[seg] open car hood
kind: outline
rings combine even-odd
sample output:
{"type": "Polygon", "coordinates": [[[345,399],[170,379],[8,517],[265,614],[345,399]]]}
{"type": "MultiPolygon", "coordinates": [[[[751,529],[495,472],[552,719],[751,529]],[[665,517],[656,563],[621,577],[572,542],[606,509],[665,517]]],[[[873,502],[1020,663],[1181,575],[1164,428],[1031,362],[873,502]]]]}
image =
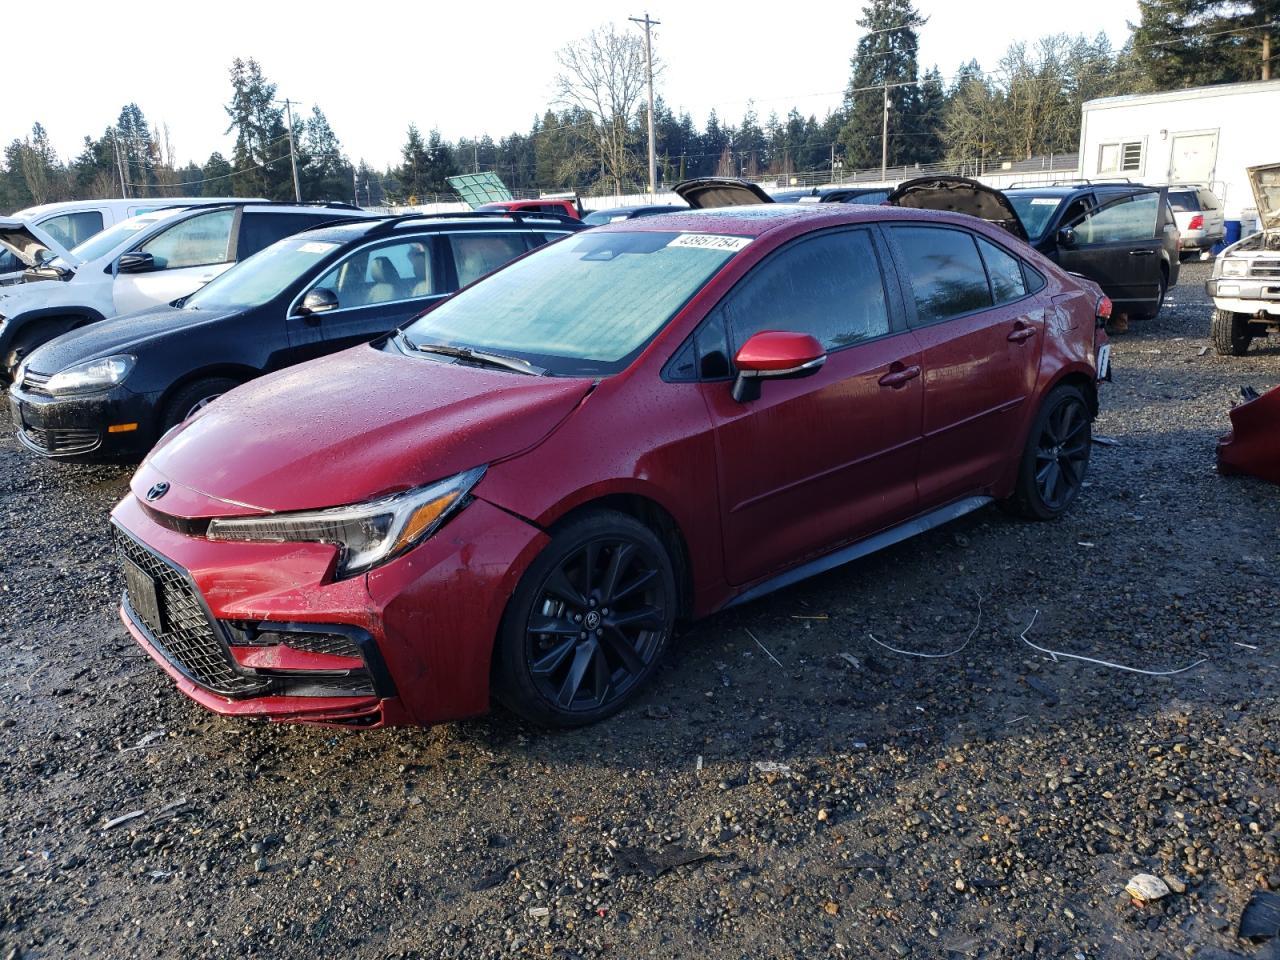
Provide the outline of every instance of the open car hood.
{"type": "Polygon", "coordinates": [[[70,255],[67,250],[40,227],[23,220],[12,218],[0,218],[0,246],[10,251],[28,267],[34,267],[38,265],[41,254],[46,252],[71,262],[70,255]]]}
{"type": "Polygon", "coordinates": [[[1255,199],[1263,229],[1280,227],[1280,162],[1247,168],[1247,172],[1255,199]]]}
{"type": "Polygon", "coordinates": [[[934,176],[913,179],[900,184],[886,199],[885,204],[907,208],[949,211],[970,215],[995,223],[1021,240],[1028,241],[1028,236],[1024,225],[1008,199],[1002,192],[972,179],[958,176],[934,176]]]}
{"type": "Polygon", "coordinates": [[[759,186],[748,181],[734,178],[708,177],[683,181],[674,187],[674,192],[695,209],[713,208],[774,202],[773,198],[759,186]]]}

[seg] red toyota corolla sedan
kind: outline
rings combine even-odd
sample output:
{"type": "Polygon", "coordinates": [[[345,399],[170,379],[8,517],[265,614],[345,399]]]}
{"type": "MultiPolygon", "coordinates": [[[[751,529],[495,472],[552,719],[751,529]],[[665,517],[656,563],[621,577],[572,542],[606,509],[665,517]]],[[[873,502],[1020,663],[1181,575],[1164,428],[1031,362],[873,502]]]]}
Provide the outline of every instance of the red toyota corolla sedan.
{"type": "Polygon", "coordinates": [[[678,623],[752,599],[998,500],[1028,518],[1054,519],[1081,490],[1108,349],[1100,324],[1111,306],[1092,283],[1068,275],[996,226],[958,214],[825,204],[741,207],[661,216],[603,227],[548,245],[462,291],[388,338],[265,377],[231,392],[167,435],[140,468],[113,516],[127,587],[120,613],[129,631],[190,697],[221,714],[369,726],[434,723],[486,712],[492,697],[530,720],[555,725],[590,723],[620,708],[653,673],[678,623]]]}

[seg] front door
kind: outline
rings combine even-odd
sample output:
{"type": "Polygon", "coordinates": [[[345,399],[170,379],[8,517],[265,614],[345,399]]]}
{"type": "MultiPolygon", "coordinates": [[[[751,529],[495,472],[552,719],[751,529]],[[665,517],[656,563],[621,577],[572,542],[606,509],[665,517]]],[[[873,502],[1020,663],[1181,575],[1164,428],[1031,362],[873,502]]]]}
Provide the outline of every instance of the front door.
{"type": "Polygon", "coordinates": [[[1025,405],[1035,388],[1045,328],[1044,305],[1032,291],[1044,285],[1008,249],[960,228],[897,225],[890,227],[911,293],[912,325],[923,351],[924,386],[923,435],[918,489],[922,511],[991,489],[1016,454],[1016,440],[1025,405]]]}
{"type": "Polygon", "coordinates": [[[1160,190],[1148,189],[1107,200],[1075,221],[1063,224],[1071,232],[1065,239],[1060,231],[1054,258],[1063,269],[1081,274],[1098,283],[1113,302],[1118,313],[1149,312],[1159,304],[1162,279],[1161,262],[1164,193],[1160,190]]]}
{"type": "Polygon", "coordinates": [[[230,254],[234,209],[217,209],[185,218],[135,248],[136,252],[149,253],[154,259],[154,269],[139,273],[117,273],[113,285],[113,300],[117,314],[124,314],[171,302],[195,291],[233,265],[230,254]]]}
{"type": "Polygon", "coordinates": [[[291,364],[371,340],[398,327],[435,301],[447,295],[452,288],[442,241],[436,236],[417,236],[392,240],[353,251],[297,297],[288,319],[291,364]],[[319,288],[329,289],[338,299],[338,308],[324,313],[303,316],[296,309],[308,291],[319,288]]]}
{"type": "Polygon", "coordinates": [[[914,336],[906,330],[888,292],[873,229],[861,228],[830,232],[794,241],[761,263],[726,296],[705,322],[713,329],[721,324],[729,357],[753,334],[765,329],[810,333],[828,349],[828,360],[818,373],[805,379],[765,382],[759,400],[742,404],[732,400],[730,379],[702,384],[715,431],[726,575],[733,585],[755,581],[797,561],[904,520],[916,511],[915,485],[921,406],[920,356],[914,336]]]}

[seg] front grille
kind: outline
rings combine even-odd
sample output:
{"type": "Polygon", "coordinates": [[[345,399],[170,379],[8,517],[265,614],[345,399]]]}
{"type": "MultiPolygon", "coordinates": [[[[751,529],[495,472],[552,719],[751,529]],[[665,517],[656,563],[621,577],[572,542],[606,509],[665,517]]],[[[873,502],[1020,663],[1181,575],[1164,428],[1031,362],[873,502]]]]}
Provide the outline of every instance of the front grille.
{"type": "Polygon", "coordinates": [[[51,396],[47,388],[47,384],[52,375],[43,374],[27,369],[24,374],[21,387],[29,392],[40,395],[51,396]]]}
{"type": "Polygon", "coordinates": [[[1254,259],[1250,265],[1250,276],[1267,279],[1280,278],[1280,259],[1254,259]]]}
{"type": "Polygon", "coordinates": [[[164,620],[164,625],[144,622],[131,601],[128,608],[132,619],[144,627],[160,653],[179,671],[201,686],[220,694],[235,697],[260,693],[270,686],[270,679],[243,675],[236,670],[226,646],[217,629],[206,613],[202,602],[185,573],[158,557],[117,527],[116,542],[121,555],[135,564],[155,580],[164,620]]]}
{"type": "Polygon", "coordinates": [[[98,430],[77,428],[41,428],[25,426],[21,430],[21,436],[29,445],[43,453],[53,455],[71,455],[87,453],[97,448],[101,442],[101,434],[98,430]]]}

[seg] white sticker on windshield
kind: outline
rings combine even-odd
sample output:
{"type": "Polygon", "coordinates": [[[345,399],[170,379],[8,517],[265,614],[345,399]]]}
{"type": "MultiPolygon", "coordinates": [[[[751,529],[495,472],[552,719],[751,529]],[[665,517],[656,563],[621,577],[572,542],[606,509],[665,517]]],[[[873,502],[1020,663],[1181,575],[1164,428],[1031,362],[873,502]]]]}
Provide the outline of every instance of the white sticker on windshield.
{"type": "Polygon", "coordinates": [[[299,252],[310,254],[321,254],[326,253],[336,248],[339,244],[331,242],[309,241],[302,244],[299,248],[299,252]]]}
{"type": "Polygon", "coordinates": [[[1060,198],[1044,197],[1031,198],[1031,205],[1056,205],[1060,202],[1060,198]]]}
{"type": "Polygon", "coordinates": [[[735,252],[743,249],[750,244],[752,238],[731,236],[700,234],[682,234],[667,245],[668,247],[706,249],[710,250],[735,252]]]}

